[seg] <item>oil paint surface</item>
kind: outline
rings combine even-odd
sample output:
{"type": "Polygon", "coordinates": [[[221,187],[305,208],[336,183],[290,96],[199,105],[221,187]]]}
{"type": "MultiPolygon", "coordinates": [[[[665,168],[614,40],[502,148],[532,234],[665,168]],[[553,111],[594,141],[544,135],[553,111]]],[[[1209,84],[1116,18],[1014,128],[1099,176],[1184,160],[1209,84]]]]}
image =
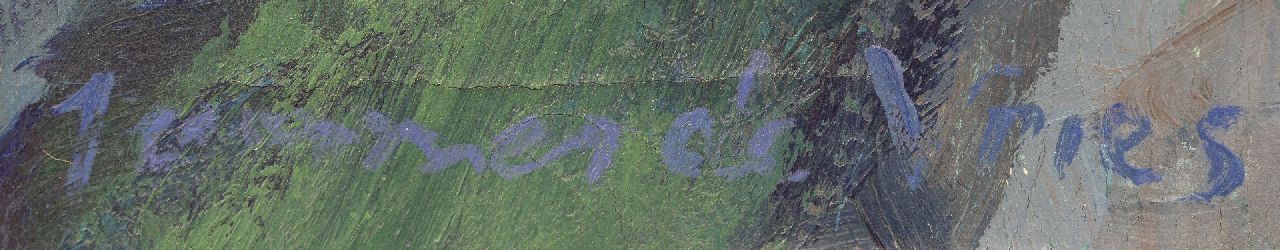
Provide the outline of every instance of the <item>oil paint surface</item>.
{"type": "Polygon", "coordinates": [[[0,249],[226,249],[460,248],[465,249],[1092,249],[1272,249],[1280,245],[1279,205],[1280,145],[1280,49],[1280,5],[1272,1],[1022,1],[1008,0],[655,2],[651,1],[489,2],[461,1],[108,1],[16,0],[0,5],[0,162],[0,249]]]}

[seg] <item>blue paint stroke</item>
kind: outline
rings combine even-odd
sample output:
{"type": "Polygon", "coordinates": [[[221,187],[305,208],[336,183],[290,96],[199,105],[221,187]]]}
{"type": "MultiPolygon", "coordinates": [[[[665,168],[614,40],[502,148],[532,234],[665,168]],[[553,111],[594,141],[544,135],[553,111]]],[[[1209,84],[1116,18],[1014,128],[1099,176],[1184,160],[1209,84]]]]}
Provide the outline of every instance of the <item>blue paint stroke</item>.
{"type": "Polygon", "coordinates": [[[1225,197],[1243,184],[1245,173],[1242,161],[1224,145],[1214,139],[1210,133],[1215,130],[1224,131],[1237,121],[1238,116],[1242,112],[1242,108],[1238,106],[1213,107],[1197,124],[1196,127],[1203,144],[1210,165],[1206,178],[1210,189],[1192,194],[1188,198],[1208,203],[1216,196],[1225,197]]]}
{"type": "Polygon", "coordinates": [[[767,54],[761,50],[754,50],[751,55],[748,67],[743,70],[740,76],[740,82],[737,88],[737,92],[735,98],[735,108],[740,111],[744,109],[745,104],[755,81],[755,76],[759,70],[764,68],[769,59],[767,54]]]}
{"type": "Polygon", "coordinates": [[[621,135],[621,127],[608,118],[600,116],[587,116],[588,120],[597,130],[594,144],[587,175],[589,183],[595,183],[604,175],[604,171],[608,169],[612,162],[612,156],[619,146],[619,139],[621,135]]]}
{"type": "Polygon", "coordinates": [[[390,120],[384,114],[374,111],[367,111],[363,119],[366,129],[376,136],[366,156],[362,161],[363,167],[371,170],[379,167],[389,158],[390,153],[394,151],[392,148],[401,141],[400,133],[393,128],[390,120]]]}
{"type": "Polygon", "coordinates": [[[805,170],[801,169],[803,170],[798,170],[790,174],[786,179],[787,181],[792,182],[801,182],[807,179],[807,177],[812,173],[808,170],[805,170]]]}
{"type": "Polygon", "coordinates": [[[442,148],[437,148],[435,141],[438,137],[437,133],[433,131],[425,129],[416,123],[409,121],[403,121],[399,127],[400,134],[399,137],[407,140],[418,147],[421,153],[428,158],[428,162],[418,168],[422,173],[432,174],[438,172],[463,160],[467,160],[472,166],[478,174],[485,168],[484,157],[477,146],[470,144],[463,144],[453,145],[442,148]]]}
{"type": "Polygon", "coordinates": [[[194,141],[201,146],[207,145],[208,135],[209,130],[213,128],[217,119],[217,117],[211,108],[199,113],[184,120],[181,126],[178,140],[179,144],[187,145],[194,141]]]}
{"type": "Polygon", "coordinates": [[[575,151],[586,149],[591,149],[590,162],[587,169],[588,183],[595,184],[612,163],[612,156],[619,144],[618,140],[621,134],[621,127],[608,118],[600,116],[587,116],[587,123],[583,125],[582,132],[578,135],[568,137],[559,145],[544,154],[535,162],[540,164],[539,168],[575,151]]]}
{"type": "Polygon", "coordinates": [[[1011,65],[1005,64],[1006,65],[996,64],[991,71],[991,73],[996,75],[1010,77],[1017,77],[1023,75],[1023,69],[1015,65],[1011,65]]]}
{"type": "Polygon", "coordinates": [[[452,166],[463,160],[467,161],[478,175],[485,169],[484,156],[480,148],[472,144],[462,144],[452,145],[442,148],[433,148],[429,151],[424,149],[424,146],[435,146],[428,144],[419,144],[422,142],[414,139],[418,137],[409,137],[411,142],[415,142],[429,159],[427,163],[419,167],[420,171],[427,174],[433,174],[452,166]]]}
{"type": "MultiPolygon", "coordinates": [[[[231,130],[233,136],[240,138],[243,144],[248,145],[254,145],[262,140],[261,132],[260,134],[257,129],[259,112],[251,112],[247,110],[241,110],[241,115],[235,122],[237,123],[235,128],[231,130]]],[[[230,108],[224,102],[222,109],[230,108]]],[[[254,147],[246,147],[246,149],[250,149],[254,147]]]]}
{"type": "MultiPolygon", "coordinates": [[[[670,171],[689,177],[696,177],[700,174],[698,167],[705,158],[701,155],[689,151],[685,146],[695,132],[701,133],[704,140],[708,140],[713,136],[712,121],[706,108],[698,108],[680,115],[674,120],[664,136],[663,145],[660,151],[663,162],[670,171]]],[[[704,143],[704,152],[710,152],[710,143],[704,143]]]]}
{"type": "Polygon", "coordinates": [[[988,114],[986,124],[982,135],[978,153],[978,163],[982,166],[989,166],[995,163],[996,158],[1001,150],[1007,133],[1013,122],[1015,114],[1012,110],[1005,107],[993,107],[988,109],[988,114]]]}
{"type": "Polygon", "coordinates": [[[97,138],[88,138],[87,149],[82,153],[74,155],[72,162],[72,164],[68,170],[67,178],[64,184],[71,187],[73,189],[77,189],[87,185],[92,169],[92,164],[96,155],[99,144],[97,138]]]}
{"type": "Polygon", "coordinates": [[[971,86],[966,100],[966,104],[971,104],[973,100],[980,92],[985,81],[992,75],[998,76],[1013,77],[1021,76],[1023,73],[1023,69],[1014,65],[1007,65],[995,64],[989,72],[980,74],[971,86]]]}
{"type": "Polygon", "coordinates": [[[80,89],[66,100],[52,107],[51,115],[58,115],[73,111],[80,111],[80,121],[79,132],[85,132],[98,116],[105,114],[107,110],[110,94],[114,84],[114,72],[107,72],[91,74],[91,79],[80,89]]]}
{"type": "Polygon", "coordinates": [[[789,118],[770,121],[756,130],[756,132],[748,143],[748,160],[738,166],[719,169],[715,170],[715,175],[724,177],[733,180],[743,177],[751,173],[764,174],[775,165],[775,160],[769,151],[778,135],[785,130],[789,129],[794,126],[794,122],[789,118]]]}
{"type": "Polygon", "coordinates": [[[365,116],[366,128],[374,134],[376,139],[367,156],[363,159],[362,163],[366,169],[375,169],[382,165],[394,151],[394,147],[403,141],[407,141],[415,145],[429,161],[418,168],[423,173],[432,174],[438,172],[463,160],[468,160],[478,175],[485,169],[484,157],[479,148],[471,144],[464,144],[454,145],[439,149],[434,141],[439,137],[436,132],[424,128],[420,125],[411,121],[404,121],[394,125],[386,116],[378,112],[370,111],[365,116]]]}
{"type": "Polygon", "coordinates": [[[135,127],[137,131],[141,134],[143,145],[142,164],[135,170],[139,172],[160,172],[167,171],[170,167],[168,163],[176,160],[178,156],[174,153],[168,152],[162,152],[158,146],[160,139],[164,133],[173,124],[176,119],[176,111],[165,108],[150,113],[144,116],[135,127]]]}
{"type": "Polygon", "coordinates": [[[239,118],[239,126],[236,130],[237,135],[239,135],[244,145],[254,145],[262,141],[262,134],[257,128],[261,122],[259,118],[261,114],[258,112],[248,112],[248,110],[241,110],[241,118],[239,118]]]}
{"type": "Polygon", "coordinates": [[[309,137],[312,141],[312,152],[314,158],[319,159],[324,155],[335,150],[339,147],[351,144],[358,138],[355,133],[343,126],[334,122],[326,120],[320,120],[310,123],[308,126],[309,137]]]}
{"type": "Polygon", "coordinates": [[[32,63],[37,59],[40,57],[38,56],[30,56],[25,59],[19,62],[12,70],[12,72],[15,72],[27,66],[32,63]]]}
{"type": "Polygon", "coordinates": [[[88,144],[84,151],[75,155],[69,169],[65,185],[69,186],[74,190],[87,184],[92,168],[92,164],[97,152],[99,143],[97,139],[101,127],[91,127],[99,117],[107,112],[111,90],[115,82],[114,72],[103,72],[92,74],[89,81],[80,89],[67,99],[51,108],[51,115],[58,115],[73,111],[80,111],[79,137],[88,144]]]}
{"type": "Polygon", "coordinates": [[[971,86],[966,100],[966,104],[971,104],[973,100],[981,91],[983,85],[987,78],[989,74],[983,73],[977,78],[971,86]]]}
{"type": "Polygon", "coordinates": [[[1103,154],[1104,165],[1110,165],[1112,170],[1123,177],[1130,179],[1133,184],[1137,186],[1161,181],[1162,177],[1149,168],[1143,168],[1131,165],[1125,160],[1125,153],[1140,144],[1142,140],[1151,134],[1151,124],[1149,118],[1135,112],[1134,116],[1129,116],[1123,103],[1116,103],[1110,107],[1101,122],[1100,131],[1106,144],[1103,154]],[[1122,138],[1118,137],[1119,126],[1126,124],[1138,127],[1126,137],[1122,138]]]}
{"type": "Polygon", "coordinates": [[[259,116],[258,123],[261,128],[266,131],[267,137],[267,145],[273,146],[291,143],[295,140],[295,136],[289,131],[285,130],[286,117],[271,113],[267,113],[259,116]]]}
{"type": "Polygon", "coordinates": [[[541,120],[534,116],[530,116],[505,129],[498,135],[494,138],[492,142],[494,150],[490,159],[489,166],[500,176],[506,179],[510,179],[527,174],[542,167],[542,164],[535,160],[521,164],[511,164],[506,161],[507,158],[522,155],[541,142],[545,136],[545,124],[541,120]]]}
{"type": "Polygon", "coordinates": [[[1018,115],[1021,124],[1020,126],[1021,134],[1027,134],[1028,128],[1033,130],[1032,137],[1038,136],[1045,123],[1045,116],[1042,108],[1037,105],[1031,104],[1025,104],[1012,107],[1012,108],[1018,115]]]}
{"type": "Polygon", "coordinates": [[[1004,142],[1015,120],[1019,121],[1021,134],[1027,134],[1028,130],[1032,130],[1032,136],[1038,135],[1044,124],[1045,120],[1043,111],[1038,105],[1030,104],[1013,106],[1002,106],[992,107],[988,109],[988,116],[979,147],[978,157],[978,164],[981,166],[990,166],[995,163],[996,159],[1003,148],[1004,142]]]}
{"type": "Polygon", "coordinates": [[[1083,119],[1075,115],[1072,115],[1064,120],[1062,124],[1055,151],[1054,166],[1058,173],[1060,180],[1065,178],[1065,173],[1064,168],[1070,165],[1078,153],[1079,146],[1083,138],[1083,119]]]}
{"type": "Polygon", "coordinates": [[[916,144],[919,140],[921,128],[916,108],[905,90],[903,78],[899,60],[887,49],[874,45],[864,50],[864,58],[871,76],[876,94],[885,113],[889,128],[894,144],[899,149],[908,152],[914,151],[916,144]]]}
{"type": "Polygon", "coordinates": [[[910,190],[914,191],[918,189],[922,185],[924,180],[923,173],[923,169],[925,166],[926,162],[924,158],[918,158],[916,163],[911,169],[911,173],[906,176],[906,182],[910,190]]]}

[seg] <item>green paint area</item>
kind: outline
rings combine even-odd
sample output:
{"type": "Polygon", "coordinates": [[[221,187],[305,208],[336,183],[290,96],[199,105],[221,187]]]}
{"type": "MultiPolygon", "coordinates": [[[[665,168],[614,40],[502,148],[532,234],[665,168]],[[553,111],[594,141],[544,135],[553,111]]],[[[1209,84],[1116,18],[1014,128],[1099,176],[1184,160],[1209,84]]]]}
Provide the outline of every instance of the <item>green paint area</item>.
{"type": "MultiPolygon", "coordinates": [[[[750,113],[736,113],[731,106],[738,75],[754,49],[766,48],[768,6],[667,3],[461,3],[445,2],[398,5],[356,1],[321,6],[274,0],[261,5],[252,24],[238,37],[229,37],[227,23],[222,24],[223,35],[208,42],[187,67],[154,90],[157,97],[140,106],[113,99],[111,131],[124,131],[105,144],[88,189],[78,192],[87,203],[71,203],[60,234],[61,246],[153,246],[163,248],[293,248],[408,247],[518,248],[580,247],[587,248],[723,248],[745,243],[737,241],[767,213],[769,195],[783,177],[790,145],[804,142],[786,133],[772,147],[778,163],[766,173],[732,181],[711,175],[712,170],[744,163],[747,143],[757,126],[785,116],[785,109],[800,101],[775,98],[750,113]],[[465,162],[433,175],[415,169],[427,160],[412,144],[402,143],[385,166],[371,170],[359,166],[372,143],[361,120],[366,111],[381,111],[394,120],[412,120],[441,134],[440,145],[475,144],[490,152],[492,136],[524,117],[539,116],[549,124],[547,141],[525,154],[531,160],[580,130],[585,115],[605,115],[625,127],[613,164],[597,184],[586,183],[587,152],[575,153],[529,174],[506,181],[489,170],[478,176],[465,162]],[[141,163],[141,138],[129,132],[144,113],[161,108],[177,109],[180,119],[200,108],[224,105],[211,145],[182,148],[182,159],[169,172],[138,175],[133,168],[141,163]],[[234,119],[242,111],[274,112],[298,121],[313,118],[332,120],[362,135],[358,141],[316,158],[307,142],[273,146],[264,140],[241,142],[234,119]],[[702,169],[705,177],[694,180],[669,172],[658,156],[663,135],[678,114],[700,107],[711,108],[719,135],[709,140],[695,139],[688,148],[700,149],[705,142],[715,145],[702,169]]],[[[64,162],[48,161],[46,179],[56,180],[66,171],[64,162]]],[[[763,95],[790,92],[780,84],[757,84],[763,95]]],[[[69,136],[51,154],[71,155],[76,143],[69,136]]],[[[286,130],[302,130],[301,122],[288,122],[286,130]]],[[[72,118],[60,117],[61,128],[70,128],[72,118]]],[[[800,36],[791,32],[788,44],[795,45],[800,36]]]]}
{"type": "MultiPolygon", "coordinates": [[[[599,184],[588,185],[585,178],[586,154],[578,154],[521,177],[506,181],[489,171],[478,177],[464,164],[430,176],[413,169],[426,160],[410,146],[402,145],[390,163],[379,170],[367,171],[354,164],[362,155],[349,152],[337,154],[331,159],[312,163],[309,154],[300,147],[287,148],[280,162],[310,162],[296,166],[285,163],[259,163],[239,168],[262,169],[257,171],[238,171],[217,201],[192,221],[165,219],[143,222],[178,226],[158,229],[165,234],[158,246],[169,247],[191,246],[215,248],[279,247],[308,248],[451,246],[474,248],[557,247],[698,247],[725,246],[735,229],[754,220],[744,216],[763,205],[765,198],[780,177],[778,169],[765,176],[757,176],[737,181],[710,178],[693,181],[670,174],[658,161],[655,130],[665,127],[664,114],[638,114],[636,120],[620,121],[639,131],[623,137],[623,145],[614,159],[615,163],[599,184]],[[288,175],[288,190],[274,193],[279,183],[258,183],[253,180],[288,175]]],[[[478,117],[422,118],[446,135],[458,135],[447,142],[484,142],[501,128],[486,124],[508,124],[509,117],[521,117],[507,110],[523,107],[529,102],[490,102],[488,98],[519,97],[492,92],[493,97],[478,93],[459,94],[455,97],[442,97],[428,103],[452,102],[456,105],[485,105],[469,113],[495,112],[492,116],[478,117]],[[493,120],[481,124],[474,120],[493,120]]],[[[574,128],[567,124],[558,128],[574,128]]]]}
{"type": "MultiPolygon", "coordinates": [[[[769,31],[768,24],[769,5],[746,2],[714,4],[709,3],[622,1],[547,2],[531,1],[500,2],[444,1],[427,3],[397,4],[348,1],[340,4],[298,4],[269,2],[264,9],[278,10],[258,17],[262,28],[276,30],[298,24],[289,22],[300,20],[315,29],[309,33],[333,40],[332,49],[373,44],[377,46],[397,44],[395,48],[357,51],[392,67],[394,72],[412,71],[431,84],[454,87],[514,86],[537,87],[571,84],[605,84],[655,81],[669,79],[676,75],[694,78],[717,78],[736,75],[747,60],[751,50],[762,48],[769,31]]],[[[308,38],[271,34],[260,34],[277,43],[308,38]]],[[[277,55],[294,51],[263,51],[252,55],[277,55]]]]}
{"type": "MultiPolygon", "coordinates": [[[[230,20],[220,22],[221,35],[207,42],[188,64],[156,86],[133,86],[123,81],[111,102],[101,148],[89,186],[34,220],[48,223],[32,235],[62,247],[259,248],[448,247],[477,248],[719,248],[753,246],[760,238],[773,206],[769,199],[797,150],[808,146],[797,133],[783,133],[771,148],[778,161],[768,172],[732,181],[710,175],[716,169],[742,164],[750,136],[768,120],[783,118],[806,100],[779,97],[802,96],[794,76],[826,68],[835,53],[830,44],[851,33],[813,30],[857,30],[854,19],[847,20],[840,1],[813,5],[782,2],[698,3],[672,2],[511,2],[433,1],[399,4],[352,0],[321,4],[274,1],[259,3],[249,27],[234,33],[230,20]],[[588,152],[575,153],[524,176],[506,180],[489,170],[477,176],[466,162],[431,175],[416,170],[427,160],[411,143],[400,143],[387,163],[374,170],[359,166],[373,143],[362,119],[367,111],[383,112],[394,121],[411,120],[440,133],[439,145],[474,144],[489,152],[494,135],[525,117],[538,116],[549,124],[547,141],[513,161],[535,158],[580,130],[586,115],[608,116],[624,128],[613,163],[598,183],[587,184],[588,152]],[[221,114],[208,146],[183,146],[170,172],[138,174],[143,144],[134,127],[145,113],[162,108],[176,109],[180,119],[214,106],[221,114]],[[308,142],[271,146],[268,138],[245,142],[236,123],[242,111],[275,113],[289,118],[283,128],[300,132],[306,119],[332,120],[361,135],[354,143],[317,156],[308,142]],[[676,116],[699,107],[710,108],[717,135],[707,140],[694,139],[687,147],[706,156],[702,178],[690,179],[666,170],[659,153],[663,136],[676,116]],[[757,80],[749,113],[731,108],[738,75],[756,49],[767,50],[773,63],[757,80]]],[[[69,156],[78,151],[72,115],[49,120],[43,145],[51,156],[69,156]]],[[[67,169],[65,161],[43,160],[33,187],[57,190],[67,169]]],[[[30,193],[27,200],[63,200],[61,192],[30,193]]]]}
{"type": "MultiPolygon", "coordinates": [[[[236,157],[217,157],[229,170],[201,170],[199,179],[230,172],[233,177],[201,186],[220,193],[203,195],[212,201],[194,218],[162,218],[140,221],[156,231],[144,230],[144,235],[156,235],[160,247],[237,248],[261,247],[314,248],[450,246],[470,248],[565,247],[615,248],[620,247],[647,247],[662,248],[727,247],[740,229],[758,222],[757,214],[782,176],[784,161],[765,175],[755,175],[734,181],[712,176],[693,180],[669,172],[658,157],[662,136],[677,113],[706,105],[721,114],[728,114],[732,85],[725,81],[703,85],[689,84],[558,87],[541,89],[503,88],[461,90],[434,86],[424,88],[416,109],[403,116],[441,133],[440,145],[472,143],[485,147],[504,128],[527,116],[539,116],[548,123],[548,142],[516,160],[534,159],[567,136],[578,132],[585,113],[609,116],[626,127],[612,166],[598,184],[586,183],[587,152],[578,153],[523,176],[506,181],[489,170],[478,176],[464,163],[435,174],[424,174],[415,169],[427,160],[411,144],[401,144],[389,163],[373,171],[359,167],[369,140],[316,160],[305,143],[279,147],[265,146],[265,140],[253,146],[264,149],[236,157]],[[703,96],[710,100],[688,100],[686,96],[703,96]]],[[[741,163],[741,155],[755,124],[732,120],[742,118],[716,115],[727,123],[716,127],[728,133],[708,155],[722,156],[703,167],[704,172],[741,163]]],[[[358,129],[361,112],[331,112],[327,117],[358,129]]],[[[775,144],[774,155],[786,155],[786,145],[799,139],[787,137],[775,144]]],[[[698,140],[688,147],[701,148],[698,140]]]]}

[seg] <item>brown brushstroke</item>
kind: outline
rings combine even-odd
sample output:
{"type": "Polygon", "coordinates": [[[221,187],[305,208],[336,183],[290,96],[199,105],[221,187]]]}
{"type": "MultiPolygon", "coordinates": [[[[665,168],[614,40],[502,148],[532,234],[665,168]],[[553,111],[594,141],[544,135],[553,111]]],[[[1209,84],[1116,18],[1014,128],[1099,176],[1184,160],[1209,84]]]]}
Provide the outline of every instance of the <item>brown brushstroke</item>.
{"type": "Polygon", "coordinates": [[[1242,2],[1263,2],[1261,1],[1234,1],[1224,2],[1212,10],[1212,14],[1199,19],[1186,27],[1174,37],[1163,42],[1150,54],[1135,64],[1117,69],[1122,73],[1127,75],[1118,86],[1111,102],[1122,102],[1151,117],[1154,130],[1193,125],[1210,108],[1212,91],[1211,84],[1193,70],[1187,70],[1197,64],[1195,48],[1201,45],[1201,54],[1231,47],[1231,45],[1217,38],[1229,36],[1222,27],[1238,13],[1238,9],[1242,2]]]}
{"type": "Polygon", "coordinates": [[[1280,185],[1273,181],[1280,173],[1274,167],[1280,160],[1275,143],[1280,137],[1272,135],[1280,117],[1262,112],[1265,103],[1276,99],[1280,89],[1276,84],[1277,54],[1275,50],[1277,28],[1272,26],[1280,22],[1280,8],[1274,1],[1256,0],[1222,1],[1215,5],[1215,1],[1205,1],[1187,7],[1186,25],[1136,63],[1118,68],[1097,69],[1103,73],[1124,75],[1114,92],[1099,93],[1098,105],[1122,102],[1151,118],[1153,132],[1143,143],[1127,154],[1131,161],[1153,169],[1166,177],[1164,181],[1139,187],[1113,184],[1108,193],[1111,206],[1102,231],[1094,235],[1096,244],[1110,247],[1147,249],[1206,249],[1263,248],[1274,246],[1280,219],[1273,208],[1280,203],[1276,190],[1280,190],[1280,185]],[[1195,136],[1195,125],[1211,107],[1226,105],[1242,106],[1245,110],[1239,121],[1229,129],[1215,132],[1213,136],[1240,157],[1246,170],[1245,183],[1229,197],[1215,200],[1211,205],[1179,201],[1180,197],[1190,192],[1203,189],[1205,174],[1209,165],[1201,147],[1202,139],[1195,136]]]}

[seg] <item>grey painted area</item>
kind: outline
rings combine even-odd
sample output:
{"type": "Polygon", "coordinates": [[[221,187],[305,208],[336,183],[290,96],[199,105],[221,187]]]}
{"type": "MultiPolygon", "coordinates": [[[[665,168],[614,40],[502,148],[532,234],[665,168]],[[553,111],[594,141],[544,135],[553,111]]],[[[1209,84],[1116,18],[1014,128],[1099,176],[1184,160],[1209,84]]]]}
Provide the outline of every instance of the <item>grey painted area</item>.
{"type": "MultiPolygon", "coordinates": [[[[1042,106],[1048,118],[1045,130],[1058,131],[1067,116],[1077,114],[1086,119],[1085,138],[1073,163],[1065,169],[1066,177],[1060,181],[1053,167],[1054,147],[1058,137],[1053,131],[1034,137],[1025,136],[1019,147],[1003,200],[980,241],[981,248],[1000,249],[1060,248],[1068,249],[1095,248],[1274,248],[1274,236],[1265,235],[1276,230],[1275,200],[1275,158],[1263,153],[1274,149],[1275,138],[1265,125],[1278,123],[1274,110],[1277,82],[1275,36],[1265,39],[1237,38],[1241,33],[1258,31],[1244,28],[1236,21],[1207,29],[1225,30],[1231,37],[1219,40],[1243,44],[1264,44],[1261,48],[1230,45],[1213,57],[1208,54],[1184,67],[1211,68],[1210,73],[1191,74],[1194,79],[1184,79],[1173,73],[1154,73],[1158,76],[1174,75],[1174,80],[1157,84],[1187,84],[1205,77],[1213,95],[1207,97],[1209,103],[1245,106],[1246,115],[1241,124],[1221,136],[1245,162],[1246,184],[1227,198],[1209,205],[1178,200],[1183,195],[1202,187],[1206,163],[1197,138],[1176,139],[1177,127],[1160,127],[1169,134],[1148,137],[1144,143],[1152,146],[1130,153],[1141,165],[1153,167],[1167,176],[1165,181],[1148,186],[1136,187],[1101,164],[1099,150],[1103,145],[1094,126],[1103,109],[1115,101],[1117,89],[1126,78],[1152,78],[1136,68],[1144,66],[1151,55],[1161,53],[1159,46],[1178,37],[1199,19],[1177,1],[1131,1],[1075,0],[1060,23],[1061,35],[1052,68],[1026,70],[1041,74],[1027,100],[1042,106]],[[1238,79],[1217,77],[1212,71],[1237,71],[1238,79]],[[1251,54],[1267,54],[1261,62],[1245,62],[1251,54]],[[1257,72],[1248,67],[1260,63],[1257,72]]],[[[1222,13],[1233,15],[1255,8],[1272,8],[1276,6],[1260,1],[1201,1],[1199,7],[1216,7],[1220,4],[1239,3],[1240,8],[1222,13]]],[[[1173,45],[1170,50],[1191,51],[1199,58],[1199,46],[1185,48],[1173,45]]],[[[1278,28],[1268,27],[1269,32],[1276,33],[1278,28]]]]}
{"type": "Polygon", "coordinates": [[[1107,104],[1101,98],[1122,80],[1122,76],[1105,74],[1090,69],[1100,66],[1113,67],[1135,64],[1162,41],[1171,38],[1177,28],[1174,24],[1178,15],[1178,1],[1155,1],[1148,3],[1133,1],[1077,0],[1072,2],[1067,16],[1061,20],[1059,45],[1052,68],[1026,70],[1043,74],[1035,83],[1029,100],[1043,107],[1046,117],[1046,133],[1034,138],[1027,137],[1021,143],[1003,200],[980,242],[982,248],[1001,249],[1020,249],[1049,247],[1071,249],[1094,246],[1093,236],[1102,230],[1108,215],[1107,185],[1132,185],[1108,171],[1099,161],[1100,141],[1091,125],[1107,104]],[[1086,119],[1085,138],[1073,163],[1064,169],[1066,177],[1060,181],[1053,166],[1054,150],[1062,120],[1075,113],[1086,119]],[[1145,22],[1133,17],[1146,16],[1145,22]]]}
{"type": "MultiPolygon", "coordinates": [[[[56,2],[55,6],[45,6],[31,5],[22,11],[16,11],[12,13],[0,13],[0,20],[8,21],[15,18],[28,20],[22,27],[22,33],[15,35],[10,27],[2,35],[11,39],[10,43],[0,44],[0,91],[0,116],[0,131],[6,131],[14,122],[15,117],[27,104],[37,101],[45,92],[47,88],[44,79],[36,76],[29,66],[19,70],[12,70],[25,59],[31,56],[43,56],[48,52],[43,46],[48,39],[57,33],[59,27],[65,23],[70,11],[71,2],[65,0],[56,2]],[[39,7],[43,11],[30,11],[39,7]]],[[[4,6],[11,7],[16,5],[4,6]]]]}

